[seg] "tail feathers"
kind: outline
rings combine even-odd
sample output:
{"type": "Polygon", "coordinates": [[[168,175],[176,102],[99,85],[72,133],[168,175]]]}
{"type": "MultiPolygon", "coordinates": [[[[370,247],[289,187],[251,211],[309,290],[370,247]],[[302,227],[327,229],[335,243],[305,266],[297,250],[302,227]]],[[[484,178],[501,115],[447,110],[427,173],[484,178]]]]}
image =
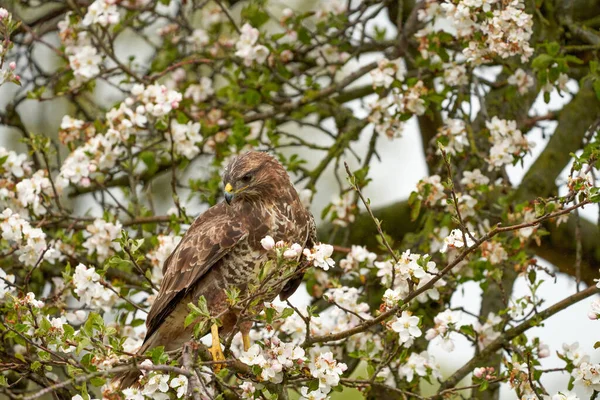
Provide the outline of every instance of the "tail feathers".
{"type": "MultiPolygon", "coordinates": [[[[117,389],[115,390],[121,391],[128,388],[133,386],[138,387],[140,386],[138,382],[139,378],[142,373],[139,369],[132,366],[132,369],[119,373],[115,375],[111,382],[117,389]]],[[[137,355],[143,355],[149,349],[157,335],[153,335],[149,338],[147,338],[139,350],[137,351],[137,355]]]]}
{"type": "Polygon", "coordinates": [[[142,372],[136,368],[118,374],[113,378],[112,383],[118,382],[118,391],[121,391],[130,387],[135,386],[139,386],[138,380],[142,372]]]}

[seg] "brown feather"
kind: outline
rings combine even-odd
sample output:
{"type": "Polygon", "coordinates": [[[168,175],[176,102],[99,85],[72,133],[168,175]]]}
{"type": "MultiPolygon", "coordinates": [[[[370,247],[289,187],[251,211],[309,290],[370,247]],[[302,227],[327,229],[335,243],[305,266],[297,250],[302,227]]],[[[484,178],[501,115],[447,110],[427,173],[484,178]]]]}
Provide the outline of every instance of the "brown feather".
{"type": "Polygon", "coordinates": [[[196,219],[172,254],[166,261],[163,268],[164,274],[159,293],[150,310],[146,321],[147,329],[146,339],[150,337],[158,328],[163,321],[173,310],[177,304],[215,263],[219,260],[241,239],[248,234],[239,223],[227,219],[227,204],[221,203],[206,211],[196,219]]]}
{"type": "MultiPolygon", "coordinates": [[[[204,296],[212,315],[221,317],[220,335],[228,335],[233,333],[238,316],[228,305],[225,290],[230,287],[236,287],[243,292],[250,282],[257,280],[256,273],[269,256],[259,241],[268,234],[276,241],[282,240],[290,244],[297,243],[310,249],[316,241],[316,229],[312,215],[302,204],[283,166],[267,153],[249,152],[234,159],[225,170],[224,182],[234,184],[238,193],[230,205],[223,203],[213,206],[196,219],[172,254],[166,260],[163,267],[163,278],[158,295],[149,312],[146,323],[147,329],[145,341],[138,354],[157,346],[165,346],[165,350],[175,350],[192,337],[192,327],[184,328],[184,320],[188,312],[187,307],[188,302],[196,302],[200,296],[204,296]],[[248,185],[242,178],[252,173],[252,184],[248,185]]],[[[286,299],[294,293],[302,281],[302,272],[284,284],[282,283],[269,293],[270,301],[279,294],[282,299],[286,299]]],[[[139,372],[131,372],[121,376],[120,387],[125,389],[138,379],[139,372]]]]}

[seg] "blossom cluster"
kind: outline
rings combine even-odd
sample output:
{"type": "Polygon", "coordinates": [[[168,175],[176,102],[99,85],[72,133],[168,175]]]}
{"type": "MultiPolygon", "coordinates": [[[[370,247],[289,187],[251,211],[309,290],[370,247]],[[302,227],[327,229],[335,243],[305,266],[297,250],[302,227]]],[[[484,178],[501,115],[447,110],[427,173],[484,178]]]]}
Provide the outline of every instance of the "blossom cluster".
{"type": "Polygon", "coordinates": [[[122,226],[120,222],[113,223],[100,219],[95,219],[94,222],[86,227],[86,233],[84,234],[87,238],[82,245],[87,251],[88,255],[96,255],[99,261],[105,261],[110,254],[111,249],[118,250],[120,246],[113,241],[119,236],[122,226]]]}
{"type": "Polygon", "coordinates": [[[103,285],[101,277],[96,271],[94,267],[86,267],[83,263],[76,266],[72,281],[74,286],[74,291],[79,297],[83,304],[92,308],[101,308],[108,311],[115,303],[117,299],[115,293],[103,285]]]}
{"type": "Polygon", "coordinates": [[[277,383],[281,383],[283,379],[283,370],[290,369],[303,365],[306,360],[304,349],[291,343],[284,343],[275,337],[267,340],[263,349],[256,343],[240,356],[240,361],[250,366],[257,366],[261,368],[260,376],[262,380],[277,383]]]}
{"type": "MultiPolygon", "coordinates": [[[[408,249],[401,256],[398,263],[393,260],[377,261],[374,264],[377,269],[377,275],[381,280],[382,285],[390,289],[384,295],[384,303],[388,304],[393,303],[395,299],[401,299],[407,296],[410,291],[411,285],[415,285],[417,289],[427,284],[437,275],[438,271],[436,264],[428,255],[423,255],[415,253],[411,254],[408,249]]],[[[420,302],[425,302],[429,299],[438,300],[440,295],[438,289],[446,285],[445,279],[439,279],[434,283],[433,287],[418,295],[416,299],[420,302]]]]}
{"type": "Polygon", "coordinates": [[[441,339],[443,349],[450,352],[454,350],[455,345],[452,337],[458,335],[452,331],[459,328],[461,324],[461,313],[457,311],[453,311],[449,309],[438,314],[434,319],[435,325],[426,332],[426,339],[430,341],[438,337],[441,339]]]}
{"type": "MultiPolygon", "coordinates": [[[[143,371],[142,379],[143,387],[134,386],[123,390],[124,400],[144,400],[148,398],[163,400],[167,400],[172,398],[168,393],[174,391],[176,398],[186,398],[188,394],[189,382],[188,378],[184,375],[179,375],[171,378],[169,374],[156,371],[143,371]]],[[[148,367],[153,365],[152,360],[146,360],[141,363],[141,366],[148,367]]],[[[201,379],[205,378],[200,373],[201,379]]]]}
{"type": "Polygon", "coordinates": [[[60,252],[50,247],[47,242],[46,235],[42,229],[32,227],[28,220],[24,219],[20,214],[13,212],[9,207],[0,214],[0,223],[1,237],[13,246],[19,261],[28,266],[34,266],[44,260],[53,263],[60,257],[60,252]]]}
{"type": "Polygon", "coordinates": [[[257,44],[260,34],[257,29],[246,23],[242,26],[240,38],[236,43],[236,56],[242,58],[246,66],[251,66],[255,61],[259,64],[263,64],[269,55],[269,49],[263,45],[257,44]]]}
{"type": "Polygon", "coordinates": [[[161,279],[163,274],[162,272],[164,263],[174,250],[183,237],[176,235],[157,235],[158,246],[145,255],[153,267],[152,272],[152,279],[154,283],[158,283],[161,279]]]}
{"type": "Polygon", "coordinates": [[[443,23],[436,23],[436,20],[443,20],[452,27],[448,31],[463,43],[462,54],[468,62],[476,66],[490,61],[495,57],[507,58],[518,55],[523,63],[533,55],[533,49],[529,43],[533,32],[533,17],[524,10],[524,2],[520,0],[514,0],[507,2],[496,0],[489,1],[471,0],[454,1],[446,0],[439,4],[433,1],[427,1],[425,6],[419,13],[418,18],[428,24],[415,36],[421,38],[421,53],[426,58],[430,57],[427,50],[429,42],[428,36],[440,30],[445,29],[443,23]]]}
{"type": "MultiPolygon", "coordinates": [[[[393,87],[389,90],[375,102],[369,105],[371,109],[367,120],[372,123],[376,132],[390,138],[399,137],[402,132],[402,123],[408,116],[415,115],[419,116],[424,114],[426,110],[426,101],[425,99],[430,91],[425,85],[421,79],[412,85],[405,84],[393,87]]],[[[402,82],[398,78],[403,78],[402,69],[397,62],[390,62],[383,60],[378,69],[373,71],[373,85],[384,87],[390,86],[392,81],[402,82]]]]}
{"type": "MultiPolygon", "coordinates": [[[[130,138],[135,142],[143,140],[147,131],[149,118],[161,118],[179,107],[182,96],[178,91],[169,90],[166,86],[157,84],[146,86],[137,83],[131,89],[131,96],[105,114],[108,127],[105,133],[96,133],[92,130],[87,133],[93,135],[82,145],[76,148],[67,158],[61,167],[59,178],[59,187],[64,187],[70,183],[86,187],[90,185],[92,180],[100,178],[117,164],[127,153],[127,148],[130,138]]],[[[166,139],[173,142],[175,149],[175,154],[191,158],[198,154],[199,150],[195,144],[201,140],[199,133],[200,125],[196,123],[184,125],[174,122],[170,131],[166,131],[164,135],[166,139]]],[[[84,122],[68,117],[61,125],[63,136],[69,139],[80,136],[80,130],[84,127],[84,122]]]]}
{"type": "Polygon", "coordinates": [[[486,127],[489,129],[492,146],[489,151],[488,161],[490,170],[494,168],[500,168],[506,164],[510,164],[530,150],[533,146],[533,143],[529,141],[523,135],[521,131],[517,128],[516,121],[504,120],[494,116],[490,121],[486,121],[486,127]]]}

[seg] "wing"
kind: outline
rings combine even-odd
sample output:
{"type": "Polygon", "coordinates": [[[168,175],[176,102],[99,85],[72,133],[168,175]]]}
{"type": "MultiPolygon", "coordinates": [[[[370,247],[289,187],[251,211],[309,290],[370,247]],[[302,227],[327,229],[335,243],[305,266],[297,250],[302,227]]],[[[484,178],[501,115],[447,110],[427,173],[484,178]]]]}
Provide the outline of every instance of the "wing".
{"type": "Polygon", "coordinates": [[[198,217],[190,227],[177,247],[165,262],[163,268],[164,275],[158,295],[150,310],[146,321],[147,329],[146,340],[150,337],[159,327],[167,316],[173,311],[176,306],[204,275],[208,272],[210,268],[232,249],[235,245],[247,235],[240,218],[235,218],[224,203],[219,203],[198,217]]]}
{"type": "MultiPolygon", "coordinates": [[[[306,210],[306,220],[304,224],[306,228],[307,235],[303,245],[304,248],[312,248],[316,243],[317,238],[316,235],[316,225],[313,217],[310,211],[306,210]]],[[[290,279],[285,285],[281,291],[279,295],[281,301],[285,301],[292,295],[293,295],[302,282],[304,276],[304,272],[298,274],[295,278],[290,279]]],[[[298,266],[301,268],[302,264],[298,266]]]]}

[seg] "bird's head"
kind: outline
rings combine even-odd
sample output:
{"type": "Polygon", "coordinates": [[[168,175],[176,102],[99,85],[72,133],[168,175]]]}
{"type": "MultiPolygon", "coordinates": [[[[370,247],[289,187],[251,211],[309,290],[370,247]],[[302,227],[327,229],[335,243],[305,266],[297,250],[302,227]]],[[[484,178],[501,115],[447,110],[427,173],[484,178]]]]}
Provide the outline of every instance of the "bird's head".
{"type": "Polygon", "coordinates": [[[273,157],[267,153],[254,151],[250,151],[242,154],[232,160],[225,170],[223,178],[225,199],[229,205],[236,199],[242,200],[246,199],[267,198],[278,195],[278,188],[288,187],[289,183],[289,178],[283,166],[273,157]]]}

